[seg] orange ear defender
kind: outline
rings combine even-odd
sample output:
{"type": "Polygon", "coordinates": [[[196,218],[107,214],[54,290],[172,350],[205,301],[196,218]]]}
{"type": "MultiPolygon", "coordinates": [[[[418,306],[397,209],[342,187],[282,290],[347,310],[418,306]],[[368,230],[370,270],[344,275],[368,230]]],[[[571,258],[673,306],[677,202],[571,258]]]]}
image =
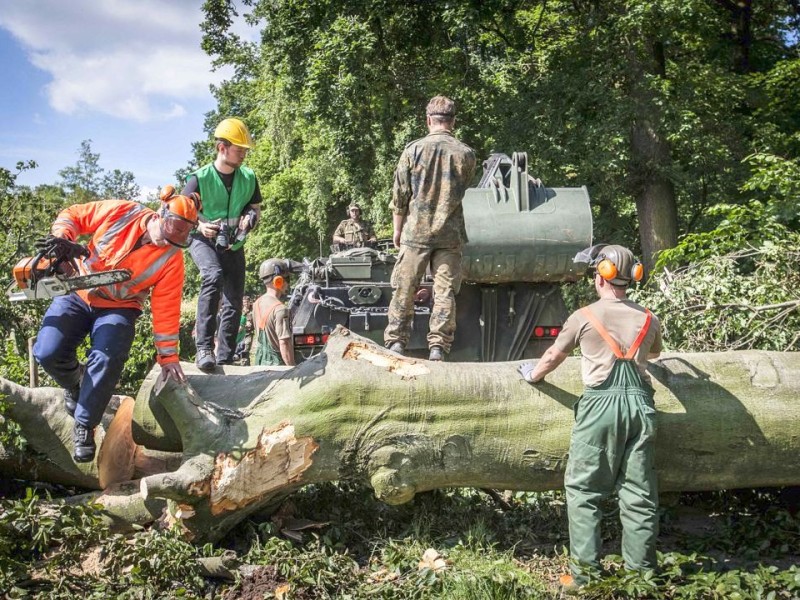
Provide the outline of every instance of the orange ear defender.
{"type": "Polygon", "coordinates": [[[644,268],[642,262],[636,262],[633,266],[631,270],[631,276],[634,281],[638,282],[642,280],[644,273],[644,268]]]}
{"type": "Polygon", "coordinates": [[[618,275],[618,271],[617,267],[610,259],[604,258],[597,264],[596,269],[597,273],[604,279],[608,281],[615,279],[618,275]]]}
{"type": "Polygon", "coordinates": [[[281,290],[285,287],[286,283],[284,277],[280,275],[277,275],[273,278],[272,283],[273,285],[276,289],[281,290]]]}

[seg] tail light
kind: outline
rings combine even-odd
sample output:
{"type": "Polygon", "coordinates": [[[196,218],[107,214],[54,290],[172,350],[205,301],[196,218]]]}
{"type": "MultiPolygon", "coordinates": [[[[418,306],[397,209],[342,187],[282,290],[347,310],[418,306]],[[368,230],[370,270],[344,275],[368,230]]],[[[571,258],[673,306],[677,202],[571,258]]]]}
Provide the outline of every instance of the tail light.
{"type": "Polygon", "coordinates": [[[298,347],[307,346],[316,346],[323,345],[327,342],[329,335],[327,334],[302,334],[293,336],[294,346],[298,347]]]}
{"type": "Polygon", "coordinates": [[[537,339],[556,338],[559,334],[562,328],[561,326],[535,326],[532,333],[531,337],[537,339]]]}

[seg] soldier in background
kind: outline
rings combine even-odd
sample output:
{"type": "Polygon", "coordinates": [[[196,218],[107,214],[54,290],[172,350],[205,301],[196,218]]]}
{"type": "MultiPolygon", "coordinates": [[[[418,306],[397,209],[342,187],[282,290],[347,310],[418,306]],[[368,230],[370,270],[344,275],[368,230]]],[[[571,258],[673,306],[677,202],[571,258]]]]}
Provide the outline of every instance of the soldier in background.
{"type": "Polygon", "coordinates": [[[462,204],[464,194],[474,175],[476,163],[474,151],[454,137],[455,106],[453,101],[443,96],[436,96],[429,101],[426,111],[427,136],[409,144],[402,154],[395,172],[391,206],[393,212],[394,244],[400,251],[392,275],[393,294],[388,315],[388,325],[384,334],[385,344],[394,352],[403,353],[410,337],[415,293],[429,265],[433,278],[434,301],[429,323],[428,343],[430,360],[441,361],[452,345],[456,324],[455,297],[460,288],[462,247],[467,240],[462,204]]]}
{"type": "Polygon", "coordinates": [[[349,218],[341,221],[337,227],[333,235],[333,243],[341,246],[362,247],[376,243],[377,239],[372,224],[361,219],[361,209],[359,205],[352,202],[348,209],[349,218]]]}

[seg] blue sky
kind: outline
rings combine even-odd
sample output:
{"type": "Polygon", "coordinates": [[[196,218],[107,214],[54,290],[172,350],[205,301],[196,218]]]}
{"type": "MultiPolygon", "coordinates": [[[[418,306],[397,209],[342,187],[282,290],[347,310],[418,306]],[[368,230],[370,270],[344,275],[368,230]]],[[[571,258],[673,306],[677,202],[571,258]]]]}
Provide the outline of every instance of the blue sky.
{"type": "MultiPolygon", "coordinates": [[[[107,170],[118,169],[132,171],[144,193],[174,180],[174,172],[188,163],[192,142],[203,139],[203,115],[216,106],[208,86],[223,80],[226,72],[211,72],[209,59],[201,49],[202,0],[13,0],[4,2],[0,17],[0,60],[3,66],[3,84],[0,90],[0,112],[3,124],[0,133],[0,166],[11,169],[20,160],[35,160],[39,167],[20,176],[17,183],[28,185],[57,182],[59,170],[76,162],[81,141],[91,138],[93,151],[100,154],[100,166],[107,170]]],[[[253,37],[242,22],[239,33],[253,37]]]]}

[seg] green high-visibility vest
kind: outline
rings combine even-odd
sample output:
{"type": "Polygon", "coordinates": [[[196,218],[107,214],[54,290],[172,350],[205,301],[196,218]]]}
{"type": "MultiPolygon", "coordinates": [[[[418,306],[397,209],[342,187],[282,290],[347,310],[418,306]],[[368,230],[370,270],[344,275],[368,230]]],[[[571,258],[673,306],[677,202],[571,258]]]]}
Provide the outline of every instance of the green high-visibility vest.
{"type": "MultiPolygon", "coordinates": [[[[234,173],[233,186],[229,193],[212,163],[192,172],[187,179],[193,175],[197,177],[202,205],[201,215],[205,221],[217,221],[221,219],[225,221],[235,230],[244,207],[250,202],[256,187],[256,177],[254,172],[246,166],[239,167],[234,173]]],[[[243,241],[231,246],[231,250],[238,250],[244,243],[243,241]]]]}

